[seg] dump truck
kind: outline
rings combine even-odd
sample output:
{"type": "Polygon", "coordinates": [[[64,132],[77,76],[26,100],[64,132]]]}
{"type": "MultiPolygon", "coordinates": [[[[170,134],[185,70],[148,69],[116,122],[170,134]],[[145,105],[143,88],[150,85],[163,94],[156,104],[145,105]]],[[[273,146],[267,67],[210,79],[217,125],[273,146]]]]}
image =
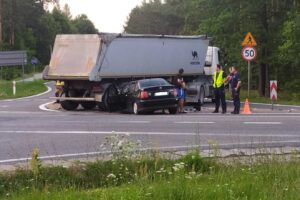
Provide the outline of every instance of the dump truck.
{"type": "Polygon", "coordinates": [[[194,106],[199,109],[205,98],[212,96],[212,81],[211,77],[219,60],[219,49],[216,47],[208,47],[209,41],[206,35],[192,36],[150,35],[101,33],[97,34],[61,35],[56,36],[55,42],[49,65],[44,68],[43,77],[46,80],[64,81],[64,91],[61,96],[54,98],[60,101],[62,107],[66,110],[75,110],[80,105],[85,109],[93,109],[98,105],[100,109],[109,110],[116,109],[118,102],[119,86],[123,83],[127,81],[149,78],[161,77],[170,80],[177,75],[180,68],[184,68],[184,79],[186,83],[186,103],[194,106]]]}

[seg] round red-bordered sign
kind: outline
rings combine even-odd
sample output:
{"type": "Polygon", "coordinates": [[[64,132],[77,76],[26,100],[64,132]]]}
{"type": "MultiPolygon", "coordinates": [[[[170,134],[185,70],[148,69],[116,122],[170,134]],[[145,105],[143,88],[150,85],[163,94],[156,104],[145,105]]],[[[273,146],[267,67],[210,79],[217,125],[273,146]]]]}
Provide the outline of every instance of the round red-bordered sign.
{"type": "Polygon", "coordinates": [[[249,61],[251,61],[255,59],[257,55],[257,52],[255,48],[253,47],[247,46],[243,48],[241,54],[244,60],[249,61]]]}

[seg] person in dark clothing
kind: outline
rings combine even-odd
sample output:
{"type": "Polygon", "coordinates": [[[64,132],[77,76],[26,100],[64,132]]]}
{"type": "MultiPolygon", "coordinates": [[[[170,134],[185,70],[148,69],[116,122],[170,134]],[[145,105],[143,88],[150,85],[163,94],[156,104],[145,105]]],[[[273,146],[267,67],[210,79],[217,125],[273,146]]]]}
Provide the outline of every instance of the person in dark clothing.
{"type": "Polygon", "coordinates": [[[213,76],[213,83],[215,99],[215,109],[213,113],[218,113],[219,111],[220,101],[222,105],[222,113],[225,114],[226,112],[227,107],[225,97],[225,89],[224,84],[228,82],[226,81],[229,79],[224,71],[222,70],[220,65],[217,65],[216,70],[213,76]]]}
{"type": "Polygon", "coordinates": [[[239,114],[240,112],[240,90],[241,84],[240,75],[238,71],[236,66],[234,66],[232,67],[231,82],[232,97],[233,99],[234,108],[233,112],[230,113],[234,114],[239,114]]]}

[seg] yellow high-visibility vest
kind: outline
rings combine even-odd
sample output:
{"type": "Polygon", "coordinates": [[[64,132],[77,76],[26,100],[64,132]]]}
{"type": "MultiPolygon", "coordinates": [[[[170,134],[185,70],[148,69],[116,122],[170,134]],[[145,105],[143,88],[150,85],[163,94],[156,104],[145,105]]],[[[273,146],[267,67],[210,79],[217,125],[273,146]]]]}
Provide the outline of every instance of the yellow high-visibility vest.
{"type": "Polygon", "coordinates": [[[214,81],[213,86],[215,88],[219,88],[224,84],[223,73],[224,73],[223,70],[220,70],[217,78],[217,72],[214,72],[213,81],[214,81]]]}

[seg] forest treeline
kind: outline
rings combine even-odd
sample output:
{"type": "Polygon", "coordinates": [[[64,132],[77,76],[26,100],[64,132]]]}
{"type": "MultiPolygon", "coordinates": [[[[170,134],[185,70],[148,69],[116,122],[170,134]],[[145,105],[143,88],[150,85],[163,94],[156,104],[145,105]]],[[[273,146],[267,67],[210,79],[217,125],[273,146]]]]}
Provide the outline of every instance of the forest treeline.
{"type": "MultiPolygon", "coordinates": [[[[258,0],[252,1],[236,0],[144,0],[142,4],[131,11],[123,30],[128,33],[187,35],[201,35],[205,34],[211,38],[211,45],[220,47],[222,52],[222,64],[227,66],[238,65],[245,84],[247,80],[247,63],[241,59],[241,43],[247,32],[251,32],[258,43],[257,49],[258,53],[257,59],[251,63],[252,73],[252,89],[259,89],[261,95],[266,95],[268,91],[268,83],[270,79],[277,79],[280,88],[294,92],[300,92],[300,0],[258,0]]],[[[48,64],[52,47],[56,34],[69,33],[97,33],[96,28],[86,15],[72,16],[68,6],[59,6],[59,0],[0,0],[0,51],[15,50],[27,50],[28,58],[37,57],[42,65],[48,64]],[[48,7],[55,7],[50,12],[48,7]]],[[[11,79],[18,75],[14,69],[4,68],[1,72],[1,78],[11,79]]]]}
{"type": "MultiPolygon", "coordinates": [[[[61,7],[58,0],[0,0],[0,51],[19,50],[26,50],[30,64],[30,59],[33,55],[38,59],[42,66],[49,63],[49,60],[55,37],[57,34],[86,33],[97,33],[97,30],[92,22],[84,14],[73,17],[70,12],[69,6],[65,5],[61,7]]],[[[6,79],[13,79],[20,75],[20,70],[10,67],[4,67],[1,71],[1,78],[6,79]]],[[[31,68],[26,67],[27,70],[31,68]]]]}
{"type": "Polygon", "coordinates": [[[125,32],[130,33],[195,35],[207,35],[212,38],[211,45],[220,47],[222,51],[222,64],[227,66],[234,65],[238,65],[244,80],[244,86],[247,82],[247,63],[241,59],[241,43],[248,31],[251,32],[255,38],[258,44],[257,48],[258,54],[257,59],[251,63],[252,81],[252,89],[258,89],[261,95],[268,95],[268,90],[269,80],[274,79],[278,80],[280,88],[294,92],[300,92],[300,0],[256,0],[252,1],[238,0],[165,0],[144,0],[143,3],[132,10],[124,27],[125,32]]]}

